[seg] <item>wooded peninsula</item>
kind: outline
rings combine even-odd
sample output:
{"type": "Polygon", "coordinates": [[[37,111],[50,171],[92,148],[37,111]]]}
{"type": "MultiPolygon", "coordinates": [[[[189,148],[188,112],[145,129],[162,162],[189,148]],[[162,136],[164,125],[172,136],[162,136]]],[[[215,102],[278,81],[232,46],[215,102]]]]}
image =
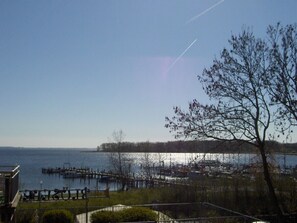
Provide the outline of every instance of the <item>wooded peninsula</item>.
{"type": "MultiPolygon", "coordinates": [[[[174,153],[186,153],[184,152],[193,153],[256,153],[258,152],[256,148],[250,144],[243,142],[232,142],[209,140],[202,141],[192,140],[187,141],[180,141],[158,142],[140,142],[136,143],[132,142],[110,143],[104,143],[97,147],[97,152],[151,152],[158,153],[162,152],[167,153],[173,152],[174,153]]],[[[270,153],[293,154],[297,154],[297,143],[281,143],[274,141],[267,141],[267,152],[270,153]]]]}

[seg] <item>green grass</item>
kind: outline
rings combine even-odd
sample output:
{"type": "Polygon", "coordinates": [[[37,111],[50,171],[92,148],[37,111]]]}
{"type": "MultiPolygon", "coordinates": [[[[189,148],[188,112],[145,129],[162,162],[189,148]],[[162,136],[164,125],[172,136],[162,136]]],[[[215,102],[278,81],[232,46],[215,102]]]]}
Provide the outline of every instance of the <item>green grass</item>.
{"type": "Polygon", "coordinates": [[[150,203],[155,200],[159,197],[159,191],[156,189],[140,189],[136,190],[131,190],[127,192],[110,192],[110,198],[103,198],[102,196],[96,197],[96,193],[89,193],[89,200],[68,200],[40,202],[20,202],[17,209],[82,209],[82,211],[85,211],[86,201],[90,209],[93,207],[104,207],[114,205],[116,204],[133,205],[148,203],[150,203]]]}

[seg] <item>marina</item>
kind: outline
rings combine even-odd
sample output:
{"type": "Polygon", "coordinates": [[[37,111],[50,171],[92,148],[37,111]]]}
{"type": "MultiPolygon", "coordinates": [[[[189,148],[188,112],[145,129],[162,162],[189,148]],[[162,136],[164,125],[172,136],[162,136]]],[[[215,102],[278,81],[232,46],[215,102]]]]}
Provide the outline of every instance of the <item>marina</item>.
{"type": "MultiPolygon", "coordinates": [[[[128,174],[123,175],[110,171],[95,169],[88,167],[73,167],[68,163],[62,167],[54,167],[42,168],[42,174],[51,175],[55,175],[60,178],[69,179],[78,179],[86,181],[94,180],[101,183],[106,184],[106,187],[113,183],[125,182],[126,189],[144,187],[153,187],[177,185],[190,185],[191,181],[197,180],[201,180],[204,178],[230,178],[237,177],[254,179],[256,175],[262,172],[262,168],[261,163],[257,162],[245,164],[233,163],[224,163],[217,160],[205,160],[205,159],[197,162],[188,164],[180,163],[165,165],[158,166],[153,165],[145,168],[150,174],[143,172],[143,166],[136,168],[135,172],[131,172],[128,174]]],[[[296,178],[297,176],[297,165],[285,168],[285,169],[279,165],[271,166],[272,173],[278,176],[282,176],[289,175],[296,178]]]]}

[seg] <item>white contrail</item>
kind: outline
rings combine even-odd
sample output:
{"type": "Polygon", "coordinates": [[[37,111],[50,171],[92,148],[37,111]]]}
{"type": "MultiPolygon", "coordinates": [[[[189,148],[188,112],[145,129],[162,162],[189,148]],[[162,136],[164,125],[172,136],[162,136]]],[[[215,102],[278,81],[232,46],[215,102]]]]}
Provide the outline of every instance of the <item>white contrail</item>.
{"type": "Polygon", "coordinates": [[[220,1],[208,8],[199,14],[195,16],[188,20],[185,24],[191,23],[192,22],[205,14],[220,4],[224,2],[224,0],[220,0],[220,1]]]}
{"type": "Polygon", "coordinates": [[[172,64],[168,67],[167,72],[169,72],[173,67],[181,58],[193,45],[197,40],[197,37],[182,53],[176,58],[172,64]]]}

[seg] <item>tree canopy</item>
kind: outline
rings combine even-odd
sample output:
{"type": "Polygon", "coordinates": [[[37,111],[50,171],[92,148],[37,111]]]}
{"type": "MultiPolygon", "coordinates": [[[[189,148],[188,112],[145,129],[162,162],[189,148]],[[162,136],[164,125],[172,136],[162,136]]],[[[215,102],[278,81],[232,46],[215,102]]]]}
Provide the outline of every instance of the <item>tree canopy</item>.
{"type": "Polygon", "coordinates": [[[285,133],[292,126],[296,126],[297,122],[297,28],[296,24],[283,27],[279,23],[275,26],[269,26],[267,30],[267,39],[257,38],[248,28],[238,35],[232,35],[229,41],[229,48],[224,48],[221,53],[219,59],[215,59],[212,66],[201,73],[198,78],[210,100],[210,104],[202,104],[196,99],[189,103],[187,112],[178,106],[174,107],[175,116],[171,118],[166,117],[166,127],[175,134],[176,138],[185,137],[199,139],[237,140],[241,140],[252,144],[257,145],[259,141],[264,141],[268,139],[274,139],[285,133]]]}
{"type": "Polygon", "coordinates": [[[284,122],[293,126],[297,126],[297,24],[292,24],[282,27],[279,23],[275,26],[269,26],[267,31],[268,35],[269,51],[269,69],[265,76],[266,80],[267,87],[272,100],[273,104],[278,105],[278,115],[279,123],[282,127],[284,122]]]}
{"type": "Polygon", "coordinates": [[[177,137],[184,136],[198,139],[205,138],[209,138],[221,140],[242,140],[256,145],[259,141],[264,141],[267,137],[269,127],[273,120],[270,107],[270,100],[267,96],[268,92],[263,86],[263,76],[267,71],[265,64],[267,56],[267,47],[264,41],[258,39],[250,32],[245,30],[238,36],[233,35],[229,41],[231,49],[223,49],[220,59],[215,59],[212,66],[208,69],[204,69],[203,73],[197,77],[202,84],[205,92],[211,100],[212,104],[202,104],[196,99],[189,103],[188,111],[184,111],[179,107],[174,108],[175,115],[172,119],[166,118],[167,124],[165,126],[175,132],[177,137]]]}

